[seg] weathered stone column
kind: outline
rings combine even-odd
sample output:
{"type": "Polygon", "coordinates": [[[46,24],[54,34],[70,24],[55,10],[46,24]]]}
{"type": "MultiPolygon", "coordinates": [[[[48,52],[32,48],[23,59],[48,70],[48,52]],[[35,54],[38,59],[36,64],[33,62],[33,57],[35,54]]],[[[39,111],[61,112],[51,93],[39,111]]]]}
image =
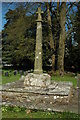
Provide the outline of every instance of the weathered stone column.
{"type": "Polygon", "coordinates": [[[41,10],[40,6],[38,9],[38,13],[37,11],[38,15],[37,25],[36,38],[36,43],[35,56],[34,70],[34,73],[39,74],[43,73],[42,66],[42,20],[41,13],[43,13],[41,10]]]}

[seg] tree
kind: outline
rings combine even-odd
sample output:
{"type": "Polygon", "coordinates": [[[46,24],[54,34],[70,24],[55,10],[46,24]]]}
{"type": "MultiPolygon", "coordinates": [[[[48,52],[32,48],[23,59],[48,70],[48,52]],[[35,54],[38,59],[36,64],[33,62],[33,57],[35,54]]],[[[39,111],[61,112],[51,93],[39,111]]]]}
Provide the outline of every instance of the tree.
{"type": "Polygon", "coordinates": [[[77,3],[73,6],[73,7],[77,6],[75,10],[74,8],[74,10],[70,17],[71,25],[69,29],[70,32],[69,33],[67,37],[68,38],[66,42],[67,42],[66,46],[68,49],[68,54],[69,55],[65,56],[65,67],[66,69],[71,71],[74,72],[80,71],[79,65],[80,67],[80,61],[79,63],[80,59],[80,38],[79,40],[80,32],[80,26],[79,28],[80,24],[80,2],[79,2],[77,3]]]}
{"type": "Polygon", "coordinates": [[[52,57],[51,55],[52,59],[52,69],[54,72],[55,68],[55,56],[54,52],[55,50],[53,36],[52,29],[52,25],[50,12],[49,3],[45,3],[47,4],[47,11],[48,17],[47,15],[48,27],[48,34],[50,43],[50,47],[52,52],[52,57]]]}
{"type": "MultiPolygon", "coordinates": [[[[53,70],[57,70],[58,69],[60,74],[63,75],[64,71],[64,55],[65,57],[65,67],[67,70],[67,66],[70,62],[72,66],[73,64],[75,61],[73,62],[70,58],[74,56],[74,51],[79,50],[79,34],[80,34],[78,28],[79,30],[79,14],[78,12],[74,14],[75,22],[71,22],[74,20],[70,17],[74,16],[72,14],[72,9],[71,9],[74,3],[69,3],[70,5],[69,10],[67,10],[67,15],[66,12],[66,3],[62,2],[64,3],[57,2],[59,3],[52,2],[48,3],[41,3],[41,7],[44,12],[44,13],[42,16],[43,21],[42,26],[43,30],[42,35],[43,33],[43,41],[42,39],[43,45],[43,68],[47,69],[46,68],[47,65],[49,70],[51,63],[50,59],[51,60],[52,58],[52,68],[53,70]],[[67,30],[66,35],[67,33],[67,39],[65,36],[65,30],[67,30]],[[67,29],[65,29],[65,22],[67,25],[67,29]],[[73,44],[77,43],[77,47],[73,44]],[[67,21],[66,19],[67,16],[67,21]],[[66,45],[66,50],[65,48],[66,45]],[[76,22],[77,20],[77,24],[76,22]],[[74,29],[73,27],[74,25],[74,29]],[[55,55],[54,53],[55,51],[55,55]]],[[[25,66],[25,68],[28,64],[31,67],[33,67],[34,63],[34,52],[35,48],[36,30],[36,22],[35,20],[37,19],[36,12],[38,7],[40,3],[21,3],[17,5],[14,10],[10,10],[7,12],[5,17],[6,17],[7,22],[5,25],[3,32],[3,56],[3,61],[7,61],[6,62],[14,65],[15,66],[25,66]]],[[[76,59],[79,52],[79,51],[78,51],[75,57],[76,59]]],[[[77,66],[78,66],[77,62],[76,65],[77,66]]],[[[79,6],[78,3],[77,6],[79,6]]],[[[67,6],[68,8],[68,3],[67,6]]]]}
{"type": "Polygon", "coordinates": [[[34,31],[32,30],[36,28],[35,27],[35,24],[32,24],[35,19],[36,18],[32,16],[34,15],[28,16],[26,16],[26,12],[25,8],[20,6],[21,7],[19,7],[14,10],[9,10],[6,14],[6,16],[7,22],[3,31],[3,61],[5,61],[10,64],[13,64],[15,66],[19,65],[22,66],[22,64],[25,64],[26,67],[25,61],[30,61],[34,62],[32,61],[34,58],[34,45],[35,41],[33,36],[33,33],[35,34],[35,30],[34,31]],[[31,24],[30,22],[31,20],[31,24]],[[32,48],[31,46],[32,44],[32,48]]]}
{"type": "Polygon", "coordinates": [[[59,47],[58,60],[58,66],[59,72],[62,76],[64,73],[64,61],[65,47],[65,38],[66,38],[65,34],[65,30],[66,16],[66,2],[63,2],[61,6],[60,19],[60,28],[61,26],[60,30],[60,34],[59,43],[59,47]]]}

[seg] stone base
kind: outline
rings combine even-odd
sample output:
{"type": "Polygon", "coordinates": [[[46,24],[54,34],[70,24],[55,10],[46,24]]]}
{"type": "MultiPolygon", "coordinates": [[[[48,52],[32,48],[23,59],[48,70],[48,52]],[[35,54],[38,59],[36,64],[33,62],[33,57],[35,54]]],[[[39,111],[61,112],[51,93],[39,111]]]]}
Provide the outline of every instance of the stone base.
{"type": "Polygon", "coordinates": [[[32,86],[26,86],[26,88],[25,90],[24,84],[24,80],[19,80],[19,81],[11,83],[9,83],[5,85],[3,85],[2,90],[2,104],[4,105],[8,105],[15,106],[15,105],[19,106],[23,106],[27,108],[28,109],[34,109],[43,110],[60,111],[66,111],[67,109],[67,104],[68,106],[70,99],[71,101],[72,93],[72,84],[68,82],[57,82],[51,81],[51,84],[46,87],[32,86]],[[66,105],[66,108],[64,108],[64,105],[66,105]],[[60,107],[62,108],[59,108],[60,107]]]}
{"type": "Polygon", "coordinates": [[[24,84],[25,88],[27,87],[31,87],[29,86],[34,87],[46,87],[50,85],[51,83],[51,76],[45,73],[39,74],[30,73],[26,76],[25,76],[24,80],[24,84]]]}

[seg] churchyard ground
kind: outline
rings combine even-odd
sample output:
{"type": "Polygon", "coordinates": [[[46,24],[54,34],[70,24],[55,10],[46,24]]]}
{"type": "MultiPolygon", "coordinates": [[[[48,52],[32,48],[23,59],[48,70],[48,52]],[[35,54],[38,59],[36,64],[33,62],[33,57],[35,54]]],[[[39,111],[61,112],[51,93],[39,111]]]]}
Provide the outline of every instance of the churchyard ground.
{"type": "MultiPolygon", "coordinates": [[[[40,111],[34,110],[28,111],[30,110],[26,110],[26,108],[22,108],[17,106],[14,107],[4,106],[2,108],[2,117],[5,118],[53,118],[57,119],[58,118],[65,118],[63,119],[68,118],[75,118],[75,120],[78,118],[80,119],[80,115],[79,117],[78,115],[74,113],[62,112],[64,113],[52,112],[40,111]]],[[[4,75],[3,73],[2,78],[2,84],[5,84],[10,82],[14,82],[20,79],[20,75],[21,76],[19,72],[16,73],[18,74],[14,75],[14,71],[16,70],[3,70],[4,75]],[[9,76],[5,76],[5,72],[8,72],[9,74],[9,76]]],[[[63,76],[64,77],[54,75],[53,77],[52,75],[52,80],[59,81],[66,81],[70,82],[69,81],[73,83],[73,87],[76,88],[77,86],[77,80],[75,75],[73,74],[67,74],[63,76]]]]}
{"type": "MultiPolygon", "coordinates": [[[[3,69],[2,71],[4,72],[4,75],[2,75],[2,84],[5,84],[10,82],[14,82],[20,79],[21,76],[19,72],[15,75],[14,74],[14,70],[7,70],[3,69]],[[9,76],[5,76],[6,71],[7,72],[9,73],[9,76]]],[[[62,77],[57,75],[52,75],[52,80],[57,81],[61,81],[72,82],[74,87],[77,87],[77,82],[76,75],[71,73],[72,74],[66,74],[62,77]]]]}

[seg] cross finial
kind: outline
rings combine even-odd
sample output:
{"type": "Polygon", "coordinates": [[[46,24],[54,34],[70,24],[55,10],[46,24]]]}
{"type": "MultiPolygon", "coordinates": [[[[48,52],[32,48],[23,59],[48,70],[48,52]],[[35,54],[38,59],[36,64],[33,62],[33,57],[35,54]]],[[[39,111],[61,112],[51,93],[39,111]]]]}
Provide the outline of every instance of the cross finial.
{"type": "Polygon", "coordinates": [[[38,7],[38,12],[36,12],[38,15],[38,20],[36,21],[42,21],[41,14],[42,13],[44,12],[42,10],[41,12],[41,7],[38,7]]]}

